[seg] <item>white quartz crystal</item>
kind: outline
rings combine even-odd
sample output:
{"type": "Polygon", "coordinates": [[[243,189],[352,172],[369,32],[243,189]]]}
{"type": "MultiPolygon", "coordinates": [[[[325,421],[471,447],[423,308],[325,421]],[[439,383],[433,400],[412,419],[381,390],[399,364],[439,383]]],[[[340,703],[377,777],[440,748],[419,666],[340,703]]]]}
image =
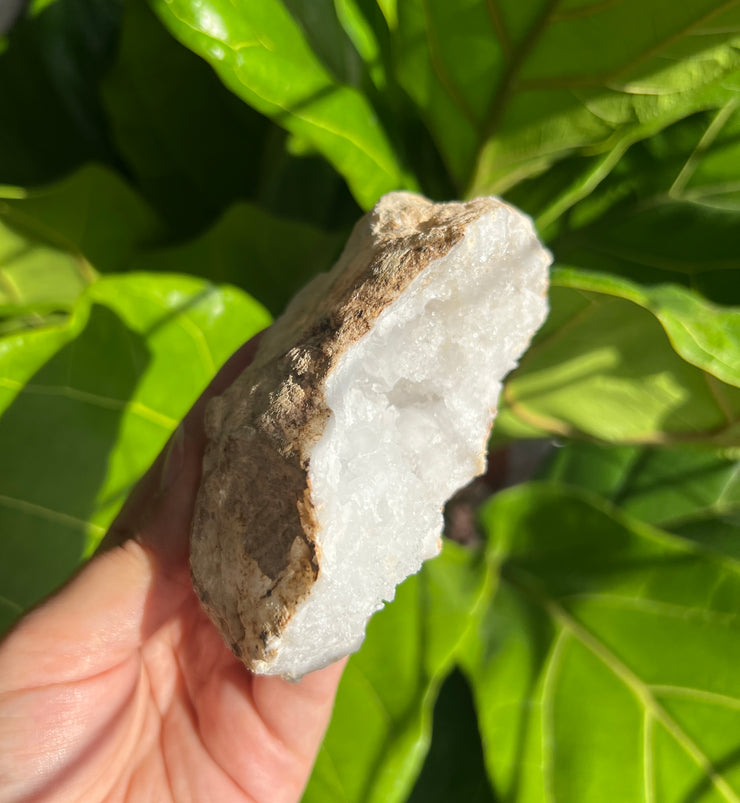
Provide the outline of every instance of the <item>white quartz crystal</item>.
{"type": "Polygon", "coordinates": [[[443,504],[456,491],[485,470],[486,447],[503,379],[514,367],[547,314],[546,294],[550,254],[539,244],[529,218],[508,206],[498,205],[468,225],[463,236],[448,253],[430,264],[389,307],[380,313],[371,331],[343,353],[326,382],[325,401],[331,413],[321,437],[310,452],[308,478],[318,522],[316,538],[321,567],[314,585],[280,635],[265,646],[274,652],[264,671],[296,677],[359,649],[369,617],[394,597],[396,585],[439,552],[443,504]]]}

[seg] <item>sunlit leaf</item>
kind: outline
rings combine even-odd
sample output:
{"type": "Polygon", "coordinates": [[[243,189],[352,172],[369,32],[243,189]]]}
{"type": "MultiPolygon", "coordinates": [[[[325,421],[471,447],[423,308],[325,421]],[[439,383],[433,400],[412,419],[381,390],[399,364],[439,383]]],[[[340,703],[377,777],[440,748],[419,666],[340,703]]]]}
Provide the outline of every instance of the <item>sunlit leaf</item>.
{"type": "Polygon", "coordinates": [[[170,30],[185,44],[212,64],[225,84],[257,110],[275,120],[289,131],[313,144],[344,176],[358,201],[364,207],[370,206],[385,192],[414,184],[399,163],[389,138],[375,110],[357,81],[351,80],[352,65],[345,63],[342,53],[354,50],[343,29],[337,23],[333,7],[328,10],[335,19],[311,16],[308,7],[296,2],[296,10],[277,0],[246,1],[209,0],[195,5],[186,0],[153,0],[153,6],[170,30]]]}
{"type": "Polygon", "coordinates": [[[464,663],[476,697],[489,773],[498,795],[513,802],[534,800],[601,801],[652,800],[658,803],[683,803],[688,800],[735,801],[740,794],[740,742],[740,682],[735,668],[740,658],[740,564],[634,520],[562,488],[533,485],[505,492],[486,508],[484,520],[490,536],[491,559],[501,566],[500,588],[475,639],[469,639],[464,663]]]}
{"type": "Polygon", "coordinates": [[[157,455],[174,427],[231,352],[270,321],[262,307],[240,291],[188,277],[134,274],[99,279],[83,293],[64,325],[10,335],[0,341],[0,437],[4,458],[0,463],[0,626],[2,630],[22,611],[67,578],[98,541],[135,482],[157,455]]]}
{"type": "Polygon", "coordinates": [[[401,81],[427,122],[460,189],[472,195],[503,191],[526,176],[539,173],[571,152],[614,154],[628,142],[645,137],[697,109],[720,105],[724,78],[740,66],[738,54],[730,43],[740,27],[740,13],[735,5],[696,0],[668,8],[658,0],[621,0],[583,5],[547,0],[522,4],[515,0],[467,1],[452,4],[439,0],[411,0],[398,5],[398,29],[395,43],[401,81]]]}
{"type": "MultiPolygon", "coordinates": [[[[730,385],[740,386],[740,306],[723,306],[710,302],[681,286],[669,284],[645,287],[636,282],[581,270],[561,268],[554,272],[554,281],[557,286],[589,291],[593,290],[612,297],[628,299],[653,313],[662,325],[674,350],[685,360],[730,385]]],[[[738,259],[737,278],[740,279],[740,259],[738,259]]]]}
{"type": "Polygon", "coordinates": [[[99,272],[125,269],[136,252],[158,241],[162,235],[162,227],[154,213],[121,178],[107,168],[91,165],[83,168],[65,179],[41,189],[6,194],[0,201],[0,332],[48,323],[50,314],[69,311],[82,290],[96,278],[99,272]]]}
{"type": "Polygon", "coordinates": [[[605,441],[642,443],[701,442],[732,445],[737,442],[740,425],[740,391],[687,362],[676,353],[658,319],[652,313],[623,297],[556,287],[551,292],[552,316],[504,389],[504,407],[497,425],[501,431],[516,432],[519,420],[533,429],[565,436],[591,437],[605,441]]]}

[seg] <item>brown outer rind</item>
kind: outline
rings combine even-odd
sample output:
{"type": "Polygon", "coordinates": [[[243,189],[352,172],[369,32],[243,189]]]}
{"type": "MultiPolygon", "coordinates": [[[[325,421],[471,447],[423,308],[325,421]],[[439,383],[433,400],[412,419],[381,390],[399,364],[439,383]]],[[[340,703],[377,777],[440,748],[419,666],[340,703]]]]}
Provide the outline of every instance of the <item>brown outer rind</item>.
{"type": "Polygon", "coordinates": [[[307,597],[321,569],[321,552],[308,473],[309,460],[313,445],[321,438],[330,413],[325,401],[325,382],[341,354],[369,332],[375,320],[430,263],[447,254],[474,220],[503,206],[497,199],[485,198],[465,203],[435,204],[412,193],[390,193],[359,221],[333,271],[318,277],[299,294],[263,338],[254,361],[223,395],[210,401],[206,414],[207,445],[191,533],[191,571],[194,588],[203,606],[237,656],[253,671],[265,670],[283,631],[301,602],[307,597]]]}

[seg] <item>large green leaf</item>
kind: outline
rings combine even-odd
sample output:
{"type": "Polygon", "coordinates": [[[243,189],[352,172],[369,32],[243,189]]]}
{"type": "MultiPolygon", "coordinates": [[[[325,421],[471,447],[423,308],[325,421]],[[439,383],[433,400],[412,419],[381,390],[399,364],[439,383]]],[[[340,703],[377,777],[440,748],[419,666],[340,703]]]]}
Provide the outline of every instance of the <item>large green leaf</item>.
{"type": "Polygon", "coordinates": [[[488,770],[498,795],[508,801],[600,801],[604,803],[642,800],[664,803],[695,801],[736,801],[740,799],[740,678],[736,670],[740,657],[740,564],[620,514],[606,506],[555,486],[529,485],[503,493],[487,506],[483,518],[490,537],[490,559],[501,569],[500,587],[475,638],[469,639],[464,664],[474,690],[486,752],[488,770]]]}
{"type": "Polygon", "coordinates": [[[668,7],[662,0],[614,0],[589,4],[551,0],[522,3],[515,0],[466,0],[454,4],[439,0],[411,0],[398,4],[396,54],[402,83],[423,114],[458,185],[470,195],[502,191],[528,175],[539,173],[571,152],[617,154],[629,142],[645,137],[698,108],[711,108],[721,103],[722,80],[740,66],[739,54],[730,43],[740,27],[740,10],[735,2],[718,3],[713,0],[692,0],[668,7]]]}
{"type": "Polygon", "coordinates": [[[109,141],[98,89],[99,80],[109,65],[120,23],[123,0],[37,0],[28,4],[24,14],[7,36],[0,38],[0,184],[34,185],[46,183],[91,159],[117,165],[117,156],[109,141]]]}
{"type": "Polygon", "coordinates": [[[734,92],[718,112],[696,114],[630,149],[610,175],[602,175],[588,198],[566,193],[552,200],[555,178],[536,190],[534,181],[512,193],[542,219],[559,209],[563,215],[552,243],[557,265],[553,271],[553,311],[547,330],[554,338],[545,344],[546,362],[534,360],[540,368],[553,369],[549,379],[566,381],[577,368],[596,371],[556,390],[557,398],[522,406],[554,419],[554,430],[566,434],[571,427],[608,440],[660,440],[698,436],[718,426],[724,430],[720,442],[737,443],[737,387],[740,383],[740,265],[737,250],[740,213],[734,198],[740,176],[736,154],[740,128],[739,95],[734,92]],[[619,350],[617,375],[598,366],[596,350],[609,344],[619,350]],[[636,425],[640,418],[653,435],[639,434],[636,425]],[[669,348],[697,370],[680,365],[670,353],[669,348]],[[632,305],[638,305],[656,318],[654,323],[632,305]],[[633,418],[629,426],[623,426],[624,415],[633,418]],[[681,425],[674,416],[689,419],[681,425]],[[610,309],[619,315],[601,315],[610,309]]]}
{"type": "Polygon", "coordinates": [[[4,329],[41,323],[49,313],[69,310],[83,288],[97,277],[97,271],[116,271],[127,267],[134,254],[158,241],[162,236],[162,228],[156,216],[122,179],[109,169],[90,164],[57,183],[32,191],[5,192],[5,198],[0,198],[0,321],[5,318],[4,329]]]}
{"type": "Polygon", "coordinates": [[[360,204],[368,208],[386,191],[414,184],[400,164],[376,111],[363,90],[359,77],[353,80],[353,63],[346,61],[346,53],[352,53],[354,46],[338,22],[334,7],[325,3],[327,16],[312,14],[310,5],[282,3],[278,0],[235,0],[205,0],[196,5],[187,0],[151,0],[155,10],[177,38],[212,64],[226,85],[251,105],[321,152],[345,178],[360,204]]]}
{"type": "Polygon", "coordinates": [[[549,479],[586,488],[599,494],[641,520],[740,558],[740,463],[736,452],[724,452],[690,447],[668,448],[606,447],[594,444],[574,442],[554,452],[544,473],[549,479]]]}
{"type": "MultiPolygon", "coordinates": [[[[688,362],[730,385],[740,386],[740,306],[721,306],[708,301],[683,287],[671,284],[643,287],[636,282],[579,270],[559,268],[553,274],[554,283],[558,286],[598,292],[615,297],[628,299],[653,313],[662,325],[675,351],[688,362]]],[[[740,257],[737,261],[736,279],[740,280],[740,257]]]]}
{"type": "Polygon", "coordinates": [[[497,424],[500,433],[521,434],[523,424],[531,429],[526,434],[542,431],[561,435],[593,438],[612,442],[657,443],[689,441],[736,445],[740,432],[740,391],[682,359],[674,350],[658,319],[650,312],[625,298],[555,286],[551,292],[551,316],[504,390],[504,406],[497,424]]]}
{"type": "Polygon", "coordinates": [[[734,93],[719,113],[695,115],[630,150],[619,167],[593,194],[574,207],[553,245],[559,266],[554,273],[555,284],[627,298],[651,311],[659,319],[676,351],[686,360],[729,384],[740,385],[740,262],[736,246],[740,220],[738,150],[740,139],[740,93],[734,93]]]}
{"type": "Polygon", "coordinates": [[[10,328],[38,323],[48,312],[68,310],[84,287],[101,272],[131,271],[188,273],[240,286],[277,314],[292,296],[312,275],[330,268],[348,233],[342,229],[331,234],[311,225],[278,217],[251,203],[236,203],[203,233],[175,244],[167,244],[169,233],[149,206],[119,177],[108,169],[90,164],[63,180],[44,189],[29,191],[6,189],[7,198],[0,201],[0,316],[10,328]]]}
{"type": "MultiPolygon", "coordinates": [[[[671,215],[682,215],[686,221],[691,214],[701,214],[700,223],[729,231],[728,216],[713,213],[740,211],[738,192],[740,173],[737,157],[740,128],[740,73],[725,79],[720,105],[715,109],[696,112],[651,137],[631,146],[609,170],[594,174],[592,183],[579,187],[561,187],[562,193],[534,212],[542,225],[574,207],[568,218],[565,234],[593,225],[594,239],[609,234],[610,225],[599,221],[608,211],[623,231],[611,237],[607,253],[628,257],[631,247],[617,248],[625,235],[633,246],[635,233],[643,233],[643,244],[648,246],[647,259],[641,263],[642,270],[657,270],[651,275],[674,280],[722,269],[724,260],[735,254],[721,251],[728,243],[712,238],[702,244],[695,239],[695,226],[674,226],[672,238],[664,236],[671,215]],[[644,237],[654,226],[658,226],[657,237],[644,237]],[[663,260],[652,248],[666,248],[663,260]]],[[[581,164],[586,160],[566,160],[561,166],[581,164]]],[[[585,245],[578,238],[572,245],[585,245]]],[[[531,191],[535,182],[525,182],[531,191]]],[[[563,247],[571,244],[566,236],[563,247]]]]}
{"type": "Polygon", "coordinates": [[[446,542],[441,556],[425,564],[419,574],[410,577],[398,588],[395,600],[372,618],[361,650],[351,658],[342,679],[332,720],[304,798],[304,803],[355,801],[369,803],[392,803],[405,800],[423,763],[429,743],[432,709],[440,684],[453,666],[460,644],[474,619],[473,612],[490,587],[490,576],[480,554],[471,553],[453,542],[446,542]]]}
{"type": "Polygon", "coordinates": [[[0,341],[0,436],[4,457],[0,465],[0,630],[23,610],[64,580],[96,544],[130,489],[158,453],[175,426],[231,351],[270,321],[264,308],[240,291],[188,277],[136,274],[99,279],[83,293],[65,324],[7,336],[0,341]]]}

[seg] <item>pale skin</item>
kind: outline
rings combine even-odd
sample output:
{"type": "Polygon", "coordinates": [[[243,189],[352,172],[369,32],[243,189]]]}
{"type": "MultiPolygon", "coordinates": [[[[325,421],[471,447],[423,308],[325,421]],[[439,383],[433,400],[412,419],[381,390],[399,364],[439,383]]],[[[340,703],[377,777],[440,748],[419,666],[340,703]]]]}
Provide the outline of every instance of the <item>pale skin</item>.
{"type": "Polygon", "coordinates": [[[227,387],[252,358],[256,346],[252,341],[233,356],[181,425],[165,451],[132,494],[96,556],[63,589],[23,618],[0,646],[0,802],[11,801],[165,801],[279,803],[300,800],[330,716],[343,662],[307,676],[298,683],[252,675],[232,654],[201,609],[190,582],[187,558],[188,534],[204,445],[202,422],[204,401],[227,387]]]}

